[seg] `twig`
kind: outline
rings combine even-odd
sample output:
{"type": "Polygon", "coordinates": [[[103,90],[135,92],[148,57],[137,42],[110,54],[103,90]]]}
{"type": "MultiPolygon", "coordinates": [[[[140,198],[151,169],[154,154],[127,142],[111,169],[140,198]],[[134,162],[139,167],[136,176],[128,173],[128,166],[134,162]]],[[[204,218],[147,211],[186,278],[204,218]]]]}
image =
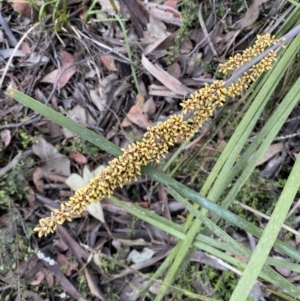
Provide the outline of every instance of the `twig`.
{"type": "Polygon", "coordinates": [[[42,118],[42,116],[38,114],[35,114],[35,115],[28,120],[27,120],[23,122],[18,123],[14,123],[8,124],[0,125],[0,130],[11,128],[16,128],[27,125],[31,124],[38,121],[42,118]]]}
{"type": "Polygon", "coordinates": [[[205,25],[205,23],[203,19],[202,12],[201,14],[202,4],[204,3],[200,3],[198,14],[199,18],[199,21],[202,29],[205,36],[205,39],[207,39],[207,41],[212,52],[215,57],[218,57],[218,54],[214,47],[209,35],[209,34],[205,25]]]}
{"type": "Polygon", "coordinates": [[[34,153],[33,152],[32,150],[28,150],[22,153],[23,152],[21,152],[13,158],[13,160],[9,162],[6,166],[0,169],[0,178],[10,171],[11,170],[19,163],[22,158],[26,158],[34,153]]]}
{"type": "Polygon", "coordinates": [[[17,45],[17,41],[10,28],[5,20],[2,15],[1,11],[3,2],[0,2],[0,24],[4,30],[6,34],[10,44],[14,47],[17,45]]]}
{"type": "MultiPolygon", "coordinates": [[[[265,214],[260,212],[260,211],[253,209],[253,208],[238,201],[234,201],[233,203],[238,205],[247,210],[251,212],[268,220],[269,222],[270,218],[269,216],[265,214]]],[[[299,232],[284,224],[283,223],[282,228],[283,228],[292,233],[298,236],[300,236],[300,234],[299,232]]]]}
{"type": "Polygon", "coordinates": [[[9,67],[11,64],[13,58],[18,49],[26,38],[28,37],[29,33],[35,29],[39,23],[36,23],[25,33],[16,45],[9,59],[3,72],[2,76],[0,80],[0,89],[2,88],[3,82],[6,75],[8,71],[9,67]]]}

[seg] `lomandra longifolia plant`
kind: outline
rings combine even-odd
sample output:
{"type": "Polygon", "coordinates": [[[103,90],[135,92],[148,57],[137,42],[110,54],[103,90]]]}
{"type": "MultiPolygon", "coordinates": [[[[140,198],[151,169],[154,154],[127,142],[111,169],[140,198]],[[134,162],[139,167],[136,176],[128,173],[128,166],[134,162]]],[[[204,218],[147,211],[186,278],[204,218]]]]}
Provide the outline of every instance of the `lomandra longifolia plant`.
{"type": "MultiPolygon", "coordinates": [[[[167,120],[163,122],[159,122],[156,126],[149,128],[144,135],[142,140],[131,145],[127,149],[123,149],[123,155],[110,161],[106,169],[102,171],[85,187],[77,191],[69,201],[61,205],[60,209],[57,209],[52,212],[50,217],[40,219],[39,224],[34,230],[37,231],[40,237],[54,232],[58,224],[62,224],[66,221],[71,221],[73,215],[80,215],[87,205],[100,200],[112,194],[115,188],[135,179],[137,175],[141,175],[141,167],[152,162],[158,162],[176,142],[188,139],[196,133],[206,119],[213,115],[215,109],[222,106],[226,99],[230,97],[235,97],[239,95],[248,88],[251,83],[256,79],[265,71],[270,69],[276,57],[275,52],[271,50],[267,55],[262,58],[259,62],[248,69],[234,82],[227,86],[224,81],[217,80],[192,94],[189,99],[182,103],[182,111],[181,115],[172,116],[167,120]]],[[[220,65],[219,71],[227,74],[239,68],[256,57],[263,53],[266,48],[271,46],[278,42],[268,34],[264,36],[258,36],[254,46],[246,49],[242,54],[238,54],[230,58],[227,62],[220,65]]]]}

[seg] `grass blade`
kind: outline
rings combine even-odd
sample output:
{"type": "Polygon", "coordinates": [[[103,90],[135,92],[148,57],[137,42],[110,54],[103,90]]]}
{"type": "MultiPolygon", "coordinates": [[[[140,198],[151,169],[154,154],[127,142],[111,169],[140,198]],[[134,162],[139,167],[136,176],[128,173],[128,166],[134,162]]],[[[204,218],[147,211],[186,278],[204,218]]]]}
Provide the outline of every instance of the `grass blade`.
{"type": "MultiPolygon", "coordinates": [[[[242,301],[246,300],[249,293],[264,264],[278,234],[285,219],[289,209],[299,188],[300,178],[300,155],[297,159],[289,176],[286,184],[275,208],[259,242],[247,266],[230,299],[230,301],[242,301]]],[[[299,292],[295,290],[294,292],[294,296],[299,297],[299,292]]]]}

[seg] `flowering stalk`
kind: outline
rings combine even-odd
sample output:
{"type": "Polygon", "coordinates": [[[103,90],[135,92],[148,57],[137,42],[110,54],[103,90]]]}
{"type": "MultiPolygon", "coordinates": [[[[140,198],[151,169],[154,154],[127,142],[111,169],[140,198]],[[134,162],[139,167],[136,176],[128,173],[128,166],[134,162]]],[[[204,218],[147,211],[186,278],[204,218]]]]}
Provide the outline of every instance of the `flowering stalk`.
{"type": "MultiPolygon", "coordinates": [[[[74,214],[80,215],[87,205],[100,200],[112,194],[115,188],[135,179],[137,175],[141,175],[141,167],[152,162],[159,162],[161,158],[167,153],[170,147],[180,140],[186,140],[193,136],[201,126],[205,120],[212,116],[215,109],[222,106],[228,96],[233,97],[240,95],[242,91],[246,90],[251,83],[263,72],[270,69],[275,58],[275,53],[271,50],[262,60],[245,72],[238,80],[227,87],[224,81],[214,81],[211,85],[206,84],[203,88],[197,91],[193,94],[182,105],[182,114],[173,116],[164,122],[160,122],[154,127],[148,129],[142,140],[131,145],[127,149],[123,149],[123,154],[109,162],[107,168],[99,173],[87,186],[75,192],[74,196],[70,198],[68,202],[62,204],[60,209],[57,209],[52,212],[50,217],[40,219],[39,224],[34,230],[38,232],[39,237],[49,234],[54,232],[58,224],[62,224],[66,221],[71,221],[74,214]]],[[[269,34],[264,36],[259,36],[253,47],[246,49],[242,54],[238,54],[232,57],[225,63],[220,65],[219,70],[225,74],[229,72],[233,71],[263,52],[265,48],[277,43],[269,34]]]]}

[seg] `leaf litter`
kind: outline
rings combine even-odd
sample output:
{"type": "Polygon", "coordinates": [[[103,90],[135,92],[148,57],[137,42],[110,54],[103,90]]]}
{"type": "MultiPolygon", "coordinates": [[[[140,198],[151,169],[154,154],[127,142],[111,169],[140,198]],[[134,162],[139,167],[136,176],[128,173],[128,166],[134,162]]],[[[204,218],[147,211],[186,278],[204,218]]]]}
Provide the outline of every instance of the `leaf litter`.
{"type": "MultiPolygon", "coordinates": [[[[238,52],[252,44],[256,34],[268,30],[270,17],[286,13],[284,8],[267,0],[254,1],[248,8],[240,3],[241,10],[237,11],[232,7],[224,7],[224,12],[216,11],[207,4],[197,5],[190,13],[192,20],[190,25],[180,1],[166,1],[160,4],[150,0],[145,3],[132,0],[113,1],[124,22],[125,33],[115,18],[116,11],[108,0],[100,0],[89,17],[87,24],[83,22],[86,13],[80,1],[68,1],[68,23],[62,27],[50,17],[56,14],[50,4],[46,5],[40,28],[30,33],[20,47],[14,51],[17,42],[37,20],[38,10],[26,2],[1,3],[0,30],[0,69],[4,79],[4,90],[16,88],[46,104],[79,123],[90,128],[122,148],[141,138],[146,129],[180,111],[179,103],[192,92],[202,87],[204,83],[216,78],[217,66],[229,53],[238,52]],[[133,79],[131,66],[133,65],[141,91],[138,91],[133,79]],[[124,46],[127,38],[133,60],[128,59],[128,49],[124,46]],[[12,63],[4,75],[5,65],[12,55],[12,63]],[[273,16],[268,16],[261,10],[272,12],[273,16]],[[178,38],[182,30],[184,37],[178,38]]],[[[138,291],[147,281],[147,277],[133,271],[154,272],[176,243],[176,239],[157,228],[134,218],[109,200],[105,199],[91,207],[81,217],[77,217],[68,225],[64,225],[50,238],[30,241],[32,250],[40,250],[44,257],[38,257],[34,251],[19,259],[20,267],[24,266],[24,280],[33,287],[22,294],[39,300],[33,291],[35,286],[41,295],[57,295],[65,293],[73,300],[82,300],[94,298],[98,300],[111,300],[107,288],[112,287],[119,300],[138,300],[138,291]],[[88,298],[80,286],[79,275],[85,279],[90,292],[88,298]],[[133,260],[133,265],[128,261],[122,265],[123,259],[133,260]],[[31,272],[26,274],[30,266],[31,272]]],[[[24,229],[33,227],[41,217],[45,217],[61,203],[65,201],[112,158],[101,151],[94,153],[90,146],[71,132],[48,121],[4,95],[0,103],[1,158],[0,169],[11,171],[19,161],[18,152],[30,150],[33,154],[29,174],[22,183],[30,192],[30,198],[15,194],[7,195],[22,219],[14,229],[9,222],[9,207],[4,205],[0,225],[14,242],[24,236],[24,229]]],[[[148,178],[139,177],[136,181],[116,190],[115,195],[129,204],[136,203],[179,224],[183,224],[186,214],[181,205],[159,189],[148,178]]],[[[212,158],[220,151],[219,145],[226,143],[221,129],[217,140],[208,144],[204,150],[205,158],[196,155],[196,151],[201,145],[212,129],[210,120],[184,151],[185,155],[206,161],[202,168],[203,174],[211,168],[212,158]]],[[[294,152],[291,145],[280,143],[271,145],[259,164],[266,164],[261,170],[261,176],[270,178],[280,174],[283,161],[287,159],[288,151],[294,152]]],[[[199,267],[205,264],[219,271],[228,270],[220,262],[203,252],[197,258],[194,254],[192,260],[199,267]]],[[[14,283],[12,274],[18,272],[5,270],[1,273],[2,281],[11,288],[14,283]]],[[[296,119],[283,131],[283,135],[298,127],[299,123],[296,119]]],[[[160,285],[154,283],[149,291],[156,295],[160,285]]],[[[193,289],[201,294],[199,282],[193,282],[193,289]]],[[[184,177],[179,174],[183,182],[188,184],[192,174],[184,177]]],[[[256,298],[265,297],[263,290],[256,290],[256,298]]],[[[290,276],[286,269],[278,269],[281,275],[290,276]]],[[[215,294],[214,290],[208,287],[207,294],[215,294]]],[[[42,9],[43,2],[38,2],[37,9],[42,9]]],[[[275,34],[277,28],[273,25],[272,29],[275,34]]],[[[4,295],[10,293],[4,288],[4,295]]]]}

